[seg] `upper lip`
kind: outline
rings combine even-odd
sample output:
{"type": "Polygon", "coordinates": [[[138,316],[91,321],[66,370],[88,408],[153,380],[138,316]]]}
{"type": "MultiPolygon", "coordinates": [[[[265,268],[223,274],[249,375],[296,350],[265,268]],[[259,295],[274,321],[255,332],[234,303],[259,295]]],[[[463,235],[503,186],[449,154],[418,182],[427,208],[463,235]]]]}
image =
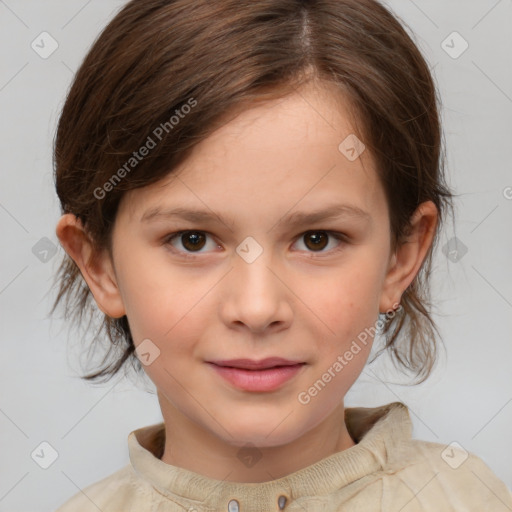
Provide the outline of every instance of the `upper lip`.
{"type": "Polygon", "coordinates": [[[207,361],[215,365],[245,369],[265,369],[277,366],[288,366],[305,363],[302,361],[289,360],[279,357],[270,357],[262,360],[240,359],[207,361]]]}

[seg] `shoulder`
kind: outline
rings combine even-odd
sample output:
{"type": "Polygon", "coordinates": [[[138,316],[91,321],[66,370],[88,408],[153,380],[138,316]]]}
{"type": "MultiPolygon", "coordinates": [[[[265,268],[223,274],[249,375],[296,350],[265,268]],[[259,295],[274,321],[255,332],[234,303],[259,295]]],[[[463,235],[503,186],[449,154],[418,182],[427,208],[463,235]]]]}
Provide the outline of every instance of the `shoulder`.
{"type": "Polygon", "coordinates": [[[137,505],[148,504],[151,495],[149,486],[143,481],[139,479],[132,466],[128,464],[114,473],[99,481],[89,485],[75,494],[59,507],[55,512],[98,512],[99,509],[103,512],[118,512],[122,510],[126,511],[131,510],[135,506],[135,510],[137,505]]]}
{"type": "Polygon", "coordinates": [[[387,496],[391,503],[395,499],[403,502],[403,512],[412,512],[428,510],[445,511],[477,511],[510,512],[512,508],[512,492],[493,472],[481,458],[455,443],[449,445],[413,439],[404,445],[401,455],[383,471],[383,497],[387,496]]]}

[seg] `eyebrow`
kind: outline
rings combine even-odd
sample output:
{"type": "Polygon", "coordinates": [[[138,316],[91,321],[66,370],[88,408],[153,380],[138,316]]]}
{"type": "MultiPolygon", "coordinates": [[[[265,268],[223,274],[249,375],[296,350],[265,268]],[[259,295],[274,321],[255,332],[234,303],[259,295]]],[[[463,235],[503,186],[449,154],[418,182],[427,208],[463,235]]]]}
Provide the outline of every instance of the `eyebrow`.
{"type": "MultiPolygon", "coordinates": [[[[306,224],[312,224],[321,221],[332,220],[346,217],[367,222],[372,222],[372,217],[368,212],[354,205],[347,205],[335,204],[320,210],[309,212],[298,211],[284,216],[275,224],[286,223],[291,227],[306,224]]],[[[170,209],[163,209],[156,207],[148,210],[141,216],[140,222],[147,223],[158,220],[162,220],[175,218],[196,223],[218,221],[228,226],[234,226],[234,221],[211,211],[205,211],[189,209],[181,207],[177,207],[170,209]]]]}

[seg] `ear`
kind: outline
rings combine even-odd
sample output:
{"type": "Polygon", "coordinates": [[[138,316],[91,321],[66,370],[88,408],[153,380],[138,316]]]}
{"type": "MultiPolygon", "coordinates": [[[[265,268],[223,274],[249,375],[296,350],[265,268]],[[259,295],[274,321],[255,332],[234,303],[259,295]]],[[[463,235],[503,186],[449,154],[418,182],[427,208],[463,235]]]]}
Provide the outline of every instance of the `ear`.
{"type": "Polygon", "coordinates": [[[126,314],[117,283],[114,268],[108,251],[104,250],[99,252],[79,219],[72,214],[64,214],[56,226],[56,234],[66,252],[76,263],[89,287],[100,310],[112,318],[120,318],[126,314]]]}
{"type": "Polygon", "coordinates": [[[414,279],[419,271],[426,256],[432,244],[438,221],[438,214],[436,206],[431,200],[420,204],[412,216],[410,222],[410,233],[406,240],[398,246],[390,261],[383,285],[379,308],[380,313],[385,313],[396,308],[404,292],[414,279]]]}

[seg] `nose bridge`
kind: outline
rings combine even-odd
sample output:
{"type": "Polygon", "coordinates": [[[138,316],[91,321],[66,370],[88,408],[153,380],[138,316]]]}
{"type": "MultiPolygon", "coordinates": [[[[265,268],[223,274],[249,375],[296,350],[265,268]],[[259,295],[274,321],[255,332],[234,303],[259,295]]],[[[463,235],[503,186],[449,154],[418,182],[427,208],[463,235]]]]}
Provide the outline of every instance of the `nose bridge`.
{"type": "Polygon", "coordinates": [[[228,285],[228,294],[225,313],[229,322],[242,322],[253,330],[259,330],[274,322],[287,320],[286,289],[276,275],[280,272],[275,267],[272,248],[264,247],[252,237],[247,237],[236,249],[237,253],[234,257],[228,285]]]}
{"type": "Polygon", "coordinates": [[[252,297],[257,301],[263,300],[267,297],[267,303],[274,295],[276,286],[279,282],[272,271],[273,253],[271,248],[267,246],[264,247],[252,237],[247,237],[236,249],[237,255],[234,259],[234,285],[238,293],[247,294],[252,297]]]}

